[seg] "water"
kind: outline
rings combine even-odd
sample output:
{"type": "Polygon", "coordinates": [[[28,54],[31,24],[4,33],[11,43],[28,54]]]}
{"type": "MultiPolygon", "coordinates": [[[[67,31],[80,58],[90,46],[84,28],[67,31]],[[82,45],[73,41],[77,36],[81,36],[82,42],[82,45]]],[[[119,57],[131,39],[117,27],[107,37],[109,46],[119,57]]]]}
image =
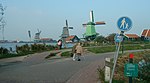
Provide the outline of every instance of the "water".
{"type": "MultiPolygon", "coordinates": [[[[16,46],[21,46],[26,44],[30,45],[35,43],[0,43],[0,47],[7,48],[9,51],[11,47],[12,49],[12,51],[16,51],[16,46]]],[[[56,43],[44,43],[47,45],[51,45],[56,46],[58,44],[56,43]]],[[[74,44],[70,43],[66,44],[67,47],[73,47],[74,44]]],[[[37,43],[40,44],[44,44],[42,43],[37,43]]],[[[62,47],[64,47],[63,45],[62,47]]]]}

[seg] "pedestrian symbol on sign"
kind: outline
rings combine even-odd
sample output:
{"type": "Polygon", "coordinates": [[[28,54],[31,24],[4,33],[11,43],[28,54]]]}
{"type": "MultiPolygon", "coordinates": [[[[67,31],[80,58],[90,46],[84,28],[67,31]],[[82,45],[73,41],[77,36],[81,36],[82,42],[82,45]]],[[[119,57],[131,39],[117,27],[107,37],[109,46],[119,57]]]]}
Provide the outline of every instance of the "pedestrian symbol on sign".
{"type": "Polygon", "coordinates": [[[123,27],[124,29],[126,22],[124,17],[122,21],[121,20],[121,24],[120,28],[122,28],[123,27]]]}
{"type": "Polygon", "coordinates": [[[118,21],[117,23],[118,27],[121,31],[127,31],[131,29],[132,25],[132,21],[127,17],[121,17],[118,21]]]}

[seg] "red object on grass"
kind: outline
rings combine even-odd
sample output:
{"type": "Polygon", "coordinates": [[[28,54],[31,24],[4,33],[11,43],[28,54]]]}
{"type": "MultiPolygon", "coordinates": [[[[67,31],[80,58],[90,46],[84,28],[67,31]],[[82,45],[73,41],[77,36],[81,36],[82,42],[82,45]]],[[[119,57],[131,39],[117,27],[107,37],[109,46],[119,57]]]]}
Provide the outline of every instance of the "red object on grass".
{"type": "Polygon", "coordinates": [[[55,48],[55,50],[58,50],[58,48],[55,48]]]}
{"type": "Polygon", "coordinates": [[[135,54],[129,54],[129,58],[133,59],[134,55],[135,54]]]}

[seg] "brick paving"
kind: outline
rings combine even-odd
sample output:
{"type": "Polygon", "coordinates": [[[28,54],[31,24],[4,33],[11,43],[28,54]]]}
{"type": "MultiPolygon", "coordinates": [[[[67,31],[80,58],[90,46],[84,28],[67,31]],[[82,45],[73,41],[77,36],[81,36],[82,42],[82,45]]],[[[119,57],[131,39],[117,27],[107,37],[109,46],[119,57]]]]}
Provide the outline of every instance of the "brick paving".
{"type": "Polygon", "coordinates": [[[100,64],[101,66],[104,65],[102,61],[96,61],[92,63],[83,69],[81,70],[73,76],[72,75],[71,79],[68,80],[67,83],[98,83],[99,79],[98,78],[98,74],[97,69],[100,64]]]}

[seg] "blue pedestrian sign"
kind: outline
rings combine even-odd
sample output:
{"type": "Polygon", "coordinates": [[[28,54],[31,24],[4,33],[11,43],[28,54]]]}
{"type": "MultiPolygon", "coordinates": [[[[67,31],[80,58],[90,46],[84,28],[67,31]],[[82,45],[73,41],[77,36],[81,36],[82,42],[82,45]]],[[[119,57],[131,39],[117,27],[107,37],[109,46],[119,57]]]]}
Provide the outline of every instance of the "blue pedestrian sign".
{"type": "Polygon", "coordinates": [[[129,31],[132,27],[132,20],[131,22],[130,18],[126,17],[122,17],[118,20],[117,25],[120,30],[126,32],[124,31],[129,31]]]}
{"type": "Polygon", "coordinates": [[[114,38],[115,42],[117,43],[122,42],[123,38],[124,37],[119,34],[116,34],[114,38]]]}

